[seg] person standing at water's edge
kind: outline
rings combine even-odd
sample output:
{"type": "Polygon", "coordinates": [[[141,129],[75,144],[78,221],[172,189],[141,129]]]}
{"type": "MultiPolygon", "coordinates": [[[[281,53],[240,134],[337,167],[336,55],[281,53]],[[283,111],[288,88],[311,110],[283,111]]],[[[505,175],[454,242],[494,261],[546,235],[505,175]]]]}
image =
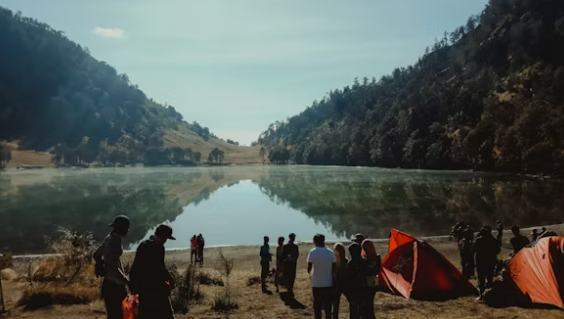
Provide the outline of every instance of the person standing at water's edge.
{"type": "Polygon", "coordinates": [[[297,262],[299,257],[299,250],[298,246],[294,243],[296,236],[293,232],[289,236],[289,242],[285,245],[283,250],[284,260],[284,275],[286,287],[289,293],[293,296],[293,289],[296,277],[297,262]]]}
{"type": "Polygon", "coordinates": [[[260,251],[261,263],[260,261],[261,267],[261,285],[263,292],[266,291],[266,277],[267,279],[269,273],[270,263],[272,259],[272,255],[270,252],[269,239],[268,235],[264,237],[264,243],[262,247],[261,245],[260,251]]]}
{"type": "Polygon", "coordinates": [[[173,278],[166,268],[165,263],[165,251],[164,244],[169,240],[176,240],[172,235],[172,228],[167,225],[159,225],[156,230],[154,235],[147,240],[141,243],[137,250],[134,262],[131,269],[131,280],[133,293],[139,293],[139,315],[138,319],[169,319],[174,318],[174,314],[170,300],[170,291],[175,288],[175,283],[173,278]]]}
{"type": "Polygon", "coordinates": [[[277,294],[279,291],[280,279],[282,275],[283,277],[283,267],[284,267],[283,263],[284,255],[283,257],[284,241],[284,237],[279,237],[278,240],[278,245],[276,249],[276,262],[275,283],[276,290],[277,294]]]}
{"type": "Polygon", "coordinates": [[[198,257],[198,241],[196,235],[195,235],[190,239],[191,247],[191,251],[190,260],[191,264],[193,264],[195,260],[197,263],[198,257]]]}
{"type": "Polygon", "coordinates": [[[201,266],[204,262],[204,253],[205,241],[201,233],[198,237],[197,239],[198,255],[198,260],[201,266]]]}
{"type": "Polygon", "coordinates": [[[127,290],[126,286],[129,284],[129,280],[124,271],[120,258],[123,253],[122,238],[126,236],[129,230],[130,225],[130,221],[128,217],[121,215],[114,218],[114,221],[109,226],[113,228],[100,247],[94,252],[93,257],[96,262],[96,275],[104,278],[102,285],[102,295],[105,305],[108,319],[123,319],[122,308],[122,301],[127,297],[127,290]]]}
{"type": "Polygon", "coordinates": [[[314,313],[315,319],[321,319],[322,308],[325,310],[325,319],[331,319],[333,283],[333,278],[336,268],[336,257],[333,251],[325,247],[325,236],[319,234],[314,236],[314,242],[316,247],[311,250],[307,257],[308,269],[307,267],[308,274],[311,274],[311,282],[313,295],[314,313]]]}

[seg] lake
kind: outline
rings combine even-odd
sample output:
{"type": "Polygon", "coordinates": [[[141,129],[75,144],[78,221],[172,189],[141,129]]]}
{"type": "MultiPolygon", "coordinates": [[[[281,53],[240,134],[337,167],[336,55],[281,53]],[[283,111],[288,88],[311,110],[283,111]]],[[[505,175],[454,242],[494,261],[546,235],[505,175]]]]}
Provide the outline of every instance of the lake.
{"type": "Polygon", "coordinates": [[[189,248],[189,238],[195,234],[203,233],[207,245],[259,245],[266,234],[274,244],[277,237],[294,232],[300,241],[311,241],[315,233],[324,233],[328,240],[343,240],[358,232],[373,238],[386,238],[391,227],[419,236],[447,235],[454,223],[462,219],[477,228],[482,224],[500,220],[508,227],[515,223],[523,227],[563,223],[564,182],[556,180],[543,180],[511,175],[454,171],[431,171],[345,167],[276,166],[184,167],[143,168],[15,170],[0,172],[0,251],[10,251],[15,254],[40,253],[47,251],[46,237],[56,238],[60,226],[80,233],[92,232],[96,240],[102,240],[109,230],[107,226],[117,214],[130,216],[132,226],[126,240],[126,246],[131,249],[152,233],[159,223],[168,223],[173,227],[176,240],[167,242],[166,248],[189,248]]]}

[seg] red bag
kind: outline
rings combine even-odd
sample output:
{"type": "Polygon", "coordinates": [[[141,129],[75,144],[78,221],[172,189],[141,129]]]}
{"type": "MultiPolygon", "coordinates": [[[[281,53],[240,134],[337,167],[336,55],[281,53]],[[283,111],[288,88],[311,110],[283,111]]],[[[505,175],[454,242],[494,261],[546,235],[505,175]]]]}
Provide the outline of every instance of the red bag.
{"type": "Polygon", "coordinates": [[[128,296],[124,299],[122,303],[122,307],[123,319],[135,319],[138,315],[139,302],[138,295],[134,295],[128,294],[128,296]]]}

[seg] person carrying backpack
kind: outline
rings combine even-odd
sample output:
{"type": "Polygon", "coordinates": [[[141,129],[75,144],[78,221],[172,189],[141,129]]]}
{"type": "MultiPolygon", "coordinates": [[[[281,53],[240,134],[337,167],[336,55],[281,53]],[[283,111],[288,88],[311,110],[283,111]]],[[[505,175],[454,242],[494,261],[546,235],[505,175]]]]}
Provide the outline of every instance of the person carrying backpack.
{"type": "Polygon", "coordinates": [[[129,284],[129,279],[125,273],[120,259],[123,253],[122,238],[126,236],[129,230],[130,225],[130,221],[128,217],[123,215],[115,216],[113,223],[107,225],[113,228],[101,245],[94,252],[93,257],[96,262],[95,270],[97,277],[104,277],[102,285],[102,295],[105,305],[108,319],[123,319],[122,308],[122,303],[127,295],[127,287],[129,284]]]}

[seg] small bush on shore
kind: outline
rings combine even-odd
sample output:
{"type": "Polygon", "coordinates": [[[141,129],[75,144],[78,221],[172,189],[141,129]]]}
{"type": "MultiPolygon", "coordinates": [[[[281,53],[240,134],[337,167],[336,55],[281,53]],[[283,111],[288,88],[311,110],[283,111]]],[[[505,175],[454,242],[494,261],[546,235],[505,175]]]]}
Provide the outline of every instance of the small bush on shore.
{"type": "Polygon", "coordinates": [[[239,306],[237,302],[233,299],[229,289],[227,289],[223,292],[218,294],[216,294],[213,305],[212,306],[212,310],[219,313],[225,313],[239,308],[239,306]]]}
{"type": "Polygon", "coordinates": [[[200,290],[200,285],[197,279],[199,274],[197,267],[190,265],[187,269],[184,274],[179,273],[177,264],[175,260],[167,261],[167,268],[174,278],[177,286],[171,293],[171,304],[176,313],[180,313],[184,314],[188,312],[188,305],[192,303],[201,301],[204,297],[203,293],[200,290]]]}
{"type": "Polygon", "coordinates": [[[59,227],[60,236],[56,239],[47,238],[50,249],[56,255],[40,261],[38,269],[33,273],[29,266],[27,278],[28,284],[18,304],[28,309],[36,309],[56,304],[64,305],[79,304],[87,304],[99,298],[100,290],[100,280],[94,275],[94,267],[91,261],[91,257],[95,244],[90,234],[77,234],[59,227]]]}
{"type": "Polygon", "coordinates": [[[99,289],[92,289],[92,287],[83,287],[76,285],[66,286],[62,286],[54,284],[42,284],[35,285],[25,290],[18,304],[28,311],[50,306],[56,304],[61,305],[88,304],[98,299],[99,297],[99,289]]]}
{"type": "Polygon", "coordinates": [[[222,279],[222,278],[216,276],[206,271],[201,271],[197,272],[195,279],[202,285],[213,286],[218,286],[222,287],[225,285],[223,280],[222,279]]]}

